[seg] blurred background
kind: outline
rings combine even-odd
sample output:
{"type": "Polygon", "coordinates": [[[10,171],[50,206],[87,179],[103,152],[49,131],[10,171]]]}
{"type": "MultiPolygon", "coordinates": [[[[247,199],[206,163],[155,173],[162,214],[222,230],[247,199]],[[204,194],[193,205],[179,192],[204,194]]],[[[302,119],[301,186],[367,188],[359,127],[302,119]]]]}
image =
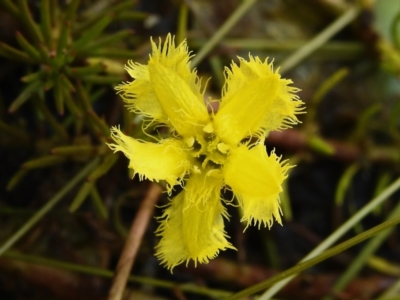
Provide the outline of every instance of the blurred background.
{"type": "MultiPolygon", "coordinates": [[[[127,168],[128,161],[122,154],[114,155],[104,143],[110,142],[110,126],[120,125],[124,132],[136,138],[148,139],[141,130],[141,118],[126,110],[114,87],[124,81],[131,81],[123,66],[129,60],[146,64],[150,50],[150,36],[156,41],[170,33],[175,34],[178,42],[186,38],[200,77],[209,78],[206,95],[219,100],[224,82],[223,69],[239,56],[247,58],[248,54],[274,60],[283,77],[292,80],[307,108],[307,114],[299,116],[303,124],[281,132],[271,132],[266,141],[267,149],[274,150],[294,165],[281,195],[283,226],[276,224],[270,229],[250,227],[245,231],[236,207],[229,207],[230,221],[224,225],[238,251],[227,250],[205,265],[178,266],[172,274],[160,265],[153,252],[160,238],[154,235],[162,209],[158,207],[149,216],[123,299],[220,299],[264,280],[294,265],[336,229],[394,181],[400,174],[400,0],[355,1],[335,0],[227,0],[223,1],[201,0],[64,0],[0,0],[0,225],[0,299],[106,299],[115,269],[131,225],[153,185],[132,177],[127,168]]],[[[305,271],[277,294],[274,299],[382,299],[399,296],[400,246],[398,229],[391,229],[363,258],[357,268],[350,265],[368,245],[364,242],[305,271]],[[345,272],[353,273],[343,280],[345,272]]],[[[395,193],[354,226],[340,241],[354,236],[400,212],[398,205],[399,194],[395,193]]],[[[157,206],[168,204],[167,193],[156,193],[157,206]]],[[[150,127],[150,134],[163,134],[150,127]]]]}

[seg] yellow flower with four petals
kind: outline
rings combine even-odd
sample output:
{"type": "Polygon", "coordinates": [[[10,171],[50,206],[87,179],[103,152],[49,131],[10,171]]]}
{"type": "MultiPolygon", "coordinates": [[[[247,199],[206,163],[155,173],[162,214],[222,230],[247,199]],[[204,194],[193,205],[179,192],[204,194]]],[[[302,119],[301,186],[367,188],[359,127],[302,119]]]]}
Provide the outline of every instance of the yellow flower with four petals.
{"type": "Polygon", "coordinates": [[[221,198],[221,188],[230,189],[236,197],[238,204],[243,211],[242,221],[270,227],[274,219],[281,224],[281,212],[279,204],[279,194],[289,166],[273,152],[268,155],[263,143],[266,135],[269,131],[287,128],[299,122],[296,116],[303,108],[303,104],[294,93],[299,90],[288,85],[293,82],[281,78],[278,72],[273,70],[272,64],[250,55],[248,61],[240,57],[240,65],[232,63],[230,68],[225,69],[225,83],[217,112],[208,111],[204,98],[204,88],[196,72],[190,68],[190,55],[186,42],[176,46],[172,36],[168,35],[164,44],[157,45],[151,40],[152,52],[147,66],[128,61],[126,69],[134,81],[121,84],[116,88],[130,110],[143,116],[144,120],[153,124],[165,124],[172,129],[170,138],[162,139],[155,143],[141,141],[125,135],[116,127],[111,128],[111,135],[115,143],[108,146],[114,151],[122,151],[129,160],[129,166],[141,179],[146,178],[152,181],[166,180],[169,194],[175,185],[183,185],[183,191],[173,198],[161,217],[161,223],[155,234],[162,237],[156,248],[156,256],[171,270],[179,264],[191,261],[205,263],[217,256],[220,250],[235,249],[228,240],[224,227],[224,218],[229,219],[224,204],[232,202],[221,198]]]}

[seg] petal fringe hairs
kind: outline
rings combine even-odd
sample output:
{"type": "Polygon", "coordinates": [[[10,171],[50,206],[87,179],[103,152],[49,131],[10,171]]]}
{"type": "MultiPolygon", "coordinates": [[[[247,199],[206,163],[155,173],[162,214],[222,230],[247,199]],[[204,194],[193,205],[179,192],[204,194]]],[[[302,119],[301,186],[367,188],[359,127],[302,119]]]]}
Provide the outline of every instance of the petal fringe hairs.
{"type": "Polygon", "coordinates": [[[223,88],[218,111],[209,113],[204,98],[205,87],[195,71],[190,68],[190,54],[186,42],[176,45],[170,33],[164,43],[155,44],[151,39],[152,51],[147,66],[129,61],[125,68],[134,80],[120,85],[116,88],[130,111],[139,114],[147,124],[162,124],[171,127],[171,136],[154,143],[138,140],[126,135],[117,127],[111,128],[111,137],[115,143],[108,144],[113,152],[122,151],[129,160],[129,166],[140,178],[158,182],[164,180],[170,193],[175,185],[183,185],[183,191],[173,198],[159,219],[160,225],[155,234],[162,238],[156,248],[156,255],[167,268],[172,269],[183,262],[206,263],[222,250],[234,249],[224,228],[224,222],[229,216],[224,205],[230,201],[221,198],[221,188],[228,188],[233,192],[243,213],[242,221],[247,225],[272,226],[275,219],[281,225],[281,210],[279,204],[279,195],[290,166],[272,151],[268,155],[263,143],[267,132],[274,130],[282,130],[299,123],[297,115],[304,112],[304,104],[295,93],[300,90],[290,86],[291,81],[282,78],[269,62],[250,55],[248,60],[239,57],[239,64],[232,62],[230,68],[225,68],[225,84],[223,88]]]}

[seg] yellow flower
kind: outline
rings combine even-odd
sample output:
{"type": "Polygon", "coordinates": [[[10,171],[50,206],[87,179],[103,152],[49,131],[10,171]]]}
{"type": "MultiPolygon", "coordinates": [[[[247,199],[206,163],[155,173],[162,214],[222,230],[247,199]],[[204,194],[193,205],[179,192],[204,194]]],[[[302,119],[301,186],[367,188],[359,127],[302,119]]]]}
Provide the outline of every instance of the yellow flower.
{"type": "Polygon", "coordinates": [[[243,212],[242,220],[248,224],[271,226],[274,219],[281,224],[281,211],[279,205],[279,194],[289,166],[273,152],[268,155],[262,142],[269,131],[287,128],[299,122],[296,115],[303,110],[302,103],[294,93],[299,90],[289,86],[290,80],[282,79],[277,71],[273,70],[272,64],[250,55],[248,60],[239,57],[240,65],[232,63],[231,68],[225,68],[225,83],[217,112],[209,113],[204,100],[204,89],[195,71],[190,68],[190,55],[185,41],[176,47],[173,37],[168,35],[164,44],[156,45],[152,40],[152,53],[147,65],[128,62],[126,69],[134,81],[121,84],[116,88],[130,110],[143,116],[146,122],[166,124],[172,129],[171,137],[155,143],[140,141],[125,135],[116,127],[111,128],[111,135],[115,143],[108,146],[115,151],[122,151],[129,159],[129,166],[141,179],[146,178],[153,181],[166,180],[169,193],[177,183],[183,187],[183,191],[176,196],[160,218],[162,222],[156,232],[162,238],[156,249],[156,255],[171,271],[176,265],[191,261],[205,263],[217,256],[220,250],[235,249],[228,240],[224,227],[224,218],[229,219],[224,204],[230,201],[221,198],[220,190],[224,187],[233,191],[243,212]]]}

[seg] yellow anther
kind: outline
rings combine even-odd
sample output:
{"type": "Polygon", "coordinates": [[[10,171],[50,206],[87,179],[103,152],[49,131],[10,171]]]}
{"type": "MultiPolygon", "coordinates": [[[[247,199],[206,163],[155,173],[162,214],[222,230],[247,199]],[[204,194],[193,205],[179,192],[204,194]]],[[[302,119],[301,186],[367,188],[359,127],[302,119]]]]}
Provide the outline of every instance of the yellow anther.
{"type": "Polygon", "coordinates": [[[217,178],[222,176],[221,170],[217,169],[213,169],[209,170],[206,174],[206,176],[210,177],[214,177],[217,178]]]}
{"type": "Polygon", "coordinates": [[[201,174],[202,173],[200,168],[196,165],[194,165],[193,168],[193,173],[197,174],[201,174]]]}
{"type": "Polygon", "coordinates": [[[203,131],[207,133],[213,133],[214,131],[214,129],[212,124],[211,122],[209,123],[204,127],[203,126],[203,131]]]}
{"type": "Polygon", "coordinates": [[[230,148],[229,146],[224,143],[219,143],[217,146],[217,148],[221,153],[226,154],[230,148]]]}
{"type": "Polygon", "coordinates": [[[187,146],[192,147],[194,145],[195,139],[194,137],[188,137],[190,138],[186,138],[185,141],[186,145],[189,145],[187,146]]]}

